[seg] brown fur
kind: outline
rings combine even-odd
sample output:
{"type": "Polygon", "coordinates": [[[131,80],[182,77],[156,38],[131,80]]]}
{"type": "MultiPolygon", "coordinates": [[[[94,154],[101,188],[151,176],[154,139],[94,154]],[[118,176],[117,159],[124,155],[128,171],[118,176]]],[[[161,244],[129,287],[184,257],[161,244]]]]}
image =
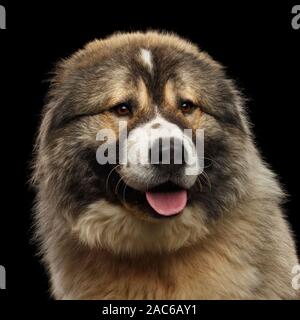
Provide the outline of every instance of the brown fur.
{"type": "MultiPolygon", "coordinates": [[[[124,201],[117,202],[107,198],[80,200],[80,206],[72,197],[80,186],[80,181],[70,190],[68,183],[70,177],[77,172],[72,170],[79,153],[85,146],[96,147],[95,135],[99,128],[110,128],[118,132],[118,118],[110,111],[111,107],[130,97],[138,101],[140,108],[133,119],[128,119],[129,129],[146,117],[152,117],[154,99],[144,81],[139,77],[135,83],[130,79],[127,68],[112,65],[110,73],[103,73],[103,79],[94,78],[80,82],[74,75],[89,69],[99,67],[98,62],[108,58],[116,51],[125,51],[135,46],[140,48],[161,46],[165,50],[173,49],[175,54],[188,54],[206,63],[217,75],[222,74],[222,67],[195,46],[177,36],[150,32],[148,33],[118,34],[104,40],[96,40],[64,62],[58,67],[43,118],[37,143],[33,182],[38,191],[36,213],[37,235],[40,242],[43,259],[50,275],[52,294],[57,299],[283,299],[296,298],[297,292],[291,286],[291,270],[298,262],[292,237],[281,208],[283,194],[274,175],[263,161],[254,145],[242,103],[236,89],[227,82],[241,121],[239,129],[230,125],[224,128],[210,115],[198,108],[192,115],[183,116],[176,108],[176,96],[181,96],[199,105],[214,105],[213,98],[203,91],[200,95],[193,75],[182,66],[177,67],[182,79],[176,83],[171,80],[164,83],[162,104],[170,116],[190,128],[205,128],[211,137],[217,137],[225,132],[230,139],[230,159],[224,159],[224,167],[236,165],[238,174],[229,181],[236,191],[223,197],[219,216],[213,219],[208,209],[198,202],[191,203],[182,214],[168,220],[154,220],[137,205],[124,201]],[[57,113],[71,99],[72,112],[90,112],[94,115],[61,127],[57,113]],[[102,113],[97,115],[97,108],[102,108],[102,113]]],[[[90,173],[88,166],[83,164],[79,173],[87,171],[86,178],[90,173]]],[[[217,188],[218,183],[206,186],[208,191],[217,188]]],[[[81,195],[88,191],[83,185],[81,195]]],[[[200,85],[206,86],[205,78],[200,85]]],[[[155,69],[148,71],[155,75],[155,69]]]]}

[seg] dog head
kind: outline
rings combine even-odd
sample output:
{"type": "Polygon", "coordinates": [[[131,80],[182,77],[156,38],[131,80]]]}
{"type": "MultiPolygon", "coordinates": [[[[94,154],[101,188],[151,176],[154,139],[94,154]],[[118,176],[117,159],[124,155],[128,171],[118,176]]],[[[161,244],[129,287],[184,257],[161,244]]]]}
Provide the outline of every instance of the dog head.
{"type": "Polygon", "coordinates": [[[68,59],[58,65],[49,95],[49,101],[45,108],[37,144],[34,179],[39,192],[40,212],[40,221],[50,221],[52,215],[82,242],[92,247],[100,246],[115,252],[137,253],[143,251],[171,251],[194,243],[209,233],[209,224],[235,205],[242,193],[245,180],[247,143],[250,139],[249,129],[242,107],[242,101],[231,80],[227,78],[222,67],[205,53],[190,43],[174,35],[146,32],[148,33],[117,34],[107,39],[94,41],[68,59]]]}

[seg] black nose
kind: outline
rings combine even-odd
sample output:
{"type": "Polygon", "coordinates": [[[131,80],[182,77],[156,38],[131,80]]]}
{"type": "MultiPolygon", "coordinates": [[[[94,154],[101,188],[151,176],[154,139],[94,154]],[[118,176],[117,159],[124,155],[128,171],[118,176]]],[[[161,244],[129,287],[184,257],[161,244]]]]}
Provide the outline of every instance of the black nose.
{"type": "Polygon", "coordinates": [[[149,160],[151,164],[165,171],[172,172],[180,170],[186,163],[184,159],[186,150],[185,149],[182,141],[178,139],[171,137],[173,138],[167,137],[169,138],[159,138],[155,140],[153,144],[149,150],[149,160]]]}

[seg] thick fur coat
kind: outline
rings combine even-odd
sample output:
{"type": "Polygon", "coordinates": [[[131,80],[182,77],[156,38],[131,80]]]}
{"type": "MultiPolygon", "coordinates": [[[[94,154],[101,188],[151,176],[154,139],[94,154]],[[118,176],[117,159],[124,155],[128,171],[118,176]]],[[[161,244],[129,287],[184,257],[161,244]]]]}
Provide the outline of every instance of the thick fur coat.
{"type": "MultiPolygon", "coordinates": [[[[194,45],[174,35],[151,32],[143,33],[117,34],[103,40],[96,40],[58,65],[43,114],[35,150],[33,184],[37,192],[35,214],[36,234],[43,260],[49,274],[52,294],[55,299],[294,299],[297,293],[291,286],[291,270],[298,262],[293,239],[282,210],[283,193],[274,174],[262,159],[255,145],[245,109],[245,103],[232,80],[228,79],[221,65],[194,45]],[[129,135],[135,128],[144,126],[155,119],[155,127],[160,126],[158,117],[166,122],[175,124],[180,128],[205,129],[205,170],[189,184],[183,177],[178,180],[188,193],[188,202],[183,212],[173,217],[161,219],[155,217],[145,198],[144,177],[138,174],[145,169],[136,166],[100,165],[96,162],[97,136],[98,129],[109,128],[117,133],[120,118],[127,122],[129,135]],[[181,100],[189,101],[189,108],[181,109],[177,106],[181,100]],[[129,113],[128,104],[132,106],[129,113]]],[[[159,181],[163,176],[153,172],[151,181],[159,181]]]]}

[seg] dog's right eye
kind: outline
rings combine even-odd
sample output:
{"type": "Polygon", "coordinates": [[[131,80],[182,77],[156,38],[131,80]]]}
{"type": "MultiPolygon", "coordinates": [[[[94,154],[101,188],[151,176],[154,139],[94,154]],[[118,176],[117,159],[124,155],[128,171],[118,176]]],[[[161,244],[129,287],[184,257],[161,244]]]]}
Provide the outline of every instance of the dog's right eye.
{"type": "Polygon", "coordinates": [[[131,114],[132,110],[131,106],[127,103],[121,103],[117,105],[114,107],[114,111],[118,114],[116,115],[123,116],[127,116],[131,114]]]}
{"type": "Polygon", "coordinates": [[[194,103],[189,100],[184,100],[180,102],[180,106],[179,106],[183,114],[187,114],[192,112],[195,108],[195,107],[194,103]]]}

